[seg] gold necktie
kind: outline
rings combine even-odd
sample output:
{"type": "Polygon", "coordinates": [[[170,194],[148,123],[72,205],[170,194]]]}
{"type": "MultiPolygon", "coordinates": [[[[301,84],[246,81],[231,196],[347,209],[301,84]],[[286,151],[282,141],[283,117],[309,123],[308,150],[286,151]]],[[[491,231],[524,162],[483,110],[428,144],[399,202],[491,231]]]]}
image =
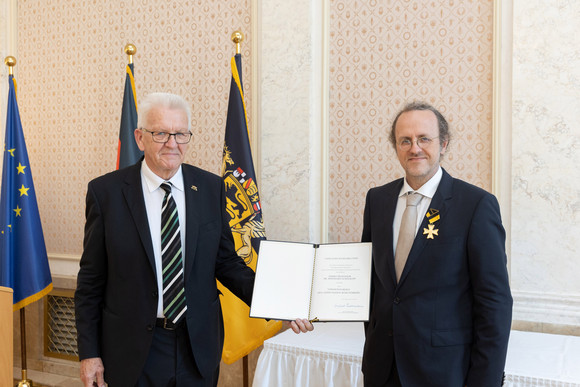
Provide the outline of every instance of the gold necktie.
{"type": "Polygon", "coordinates": [[[402,219],[397,243],[395,253],[395,265],[397,282],[399,282],[401,275],[405,265],[415,237],[417,222],[417,206],[423,195],[413,192],[407,195],[407,204],[402,219]]]}

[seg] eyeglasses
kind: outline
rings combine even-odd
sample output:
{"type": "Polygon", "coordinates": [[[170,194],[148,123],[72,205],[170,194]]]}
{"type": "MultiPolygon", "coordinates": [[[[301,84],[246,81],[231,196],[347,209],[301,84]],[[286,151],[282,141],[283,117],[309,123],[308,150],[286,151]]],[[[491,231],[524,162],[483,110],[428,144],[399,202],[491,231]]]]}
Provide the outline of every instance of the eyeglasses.
{"type": "Polygon", "coordinates": [[[436,137],[431,138],[424,136],[422,136],[413,141],[411,139],[407,138],[400,140],[397,144],[402,151],[407,151],[411,149],[414,142],[415,143],[416,143],[419,148],[423,149],[429,146],[435,139],[439,138],[438,136],[436,137]]]}
{"type": "Polygon", "coordinates": [[[148,130],[144,128],[139,128],[146,132],[151,133],[153,141],[157,143],[167,143],[170,139],[171,136],[173,136],[177,144],[186,144],[190,142],[192,135],[193,134],[189,131],[186,133],[179,132],[175,133],[162,132],[162,131],[157,132],[148,130]]]}

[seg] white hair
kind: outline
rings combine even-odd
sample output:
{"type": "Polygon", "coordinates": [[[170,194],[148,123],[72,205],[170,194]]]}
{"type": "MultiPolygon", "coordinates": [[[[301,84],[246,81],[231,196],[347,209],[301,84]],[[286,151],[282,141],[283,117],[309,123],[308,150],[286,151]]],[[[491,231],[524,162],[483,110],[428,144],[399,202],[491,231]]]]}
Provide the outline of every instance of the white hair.
{"type": "Polygon", "coordinates": [[[188,130],[190,130],[191,122],[191,111],[189,106],[183,97],[175,94],[158,92],[149,94],[142,99],[138,107],[138,128],[147,128],[148,124],[148,115],[151,109],[161,107],[176,110],[180,110],[185,112],[187,116],[187,120],[188,130]]]}

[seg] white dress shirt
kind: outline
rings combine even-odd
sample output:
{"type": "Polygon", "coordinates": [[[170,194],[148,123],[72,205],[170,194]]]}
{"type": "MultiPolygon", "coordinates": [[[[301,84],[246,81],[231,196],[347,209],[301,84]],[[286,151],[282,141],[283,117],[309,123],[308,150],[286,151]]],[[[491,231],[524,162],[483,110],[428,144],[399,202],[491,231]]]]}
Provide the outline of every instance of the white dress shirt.
{"type": "MultiPolygon", "coordinates": [[[[162,266],[161,241],[161,213],[162,203],[165,192],[160,186],[165,180],[155,174],[147,165],[144,159],[141,168],[142,187],[154,254],[159,297],[158,302],[157,317],[164,317],[163,312],[163,289],[162,266]]],[[[185,200],[184,185],[182,169],[181,166],[176,174],[169,180],[172,186],[172,194],[176,204],[178,212],[182,247],[182,251],[185,252],[185,229],[186,223],[185,200]]],[[[182,254],[184,264],[185,254],[182,254]]]]}
{"type": "Polygon", "coordinates": [[[415,236],[428,209],[432,199],[437,189],[442,177],[442,170],[440,166],[434,176],[424,184],[416,191],[412,189],[405,179],[403,186],[400,191],[393,222],[393,254],[395,252],[400,230],[401,221],[406,207],[407,195],[414,192],[420,193],[422,197],[417,206],[417,224],[415,232],[415,236]]]}

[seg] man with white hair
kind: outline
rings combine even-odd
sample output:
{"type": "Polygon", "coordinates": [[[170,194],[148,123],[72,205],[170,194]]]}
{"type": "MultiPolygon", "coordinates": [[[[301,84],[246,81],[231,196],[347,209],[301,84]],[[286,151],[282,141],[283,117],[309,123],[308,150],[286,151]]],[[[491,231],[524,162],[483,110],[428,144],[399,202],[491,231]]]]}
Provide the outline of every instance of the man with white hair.
{"type": "MultiPolygon", "coordinates": [[[[220,177],[183,162],[192,134],[190,130],[191,115],[189,106],[181,96],[164,93],[154,93],[141,100],[135,139],[144,156],[137,164],[99,177],[89,183],[86,200],[86,220],[83,252],[78,275],[75,301],[79,356],[81,360],[81,378],[85,386],[151,386],[217,386],[224,336],[220,299],[216,279],[249,305],[253,291],[254,273],[236,253],[225,207],[225,194],[223,181],[220,177]]],[[[312,330],[312,326],[307,320],[296,320],[290,324],[295,332],[312,330]]]]}

